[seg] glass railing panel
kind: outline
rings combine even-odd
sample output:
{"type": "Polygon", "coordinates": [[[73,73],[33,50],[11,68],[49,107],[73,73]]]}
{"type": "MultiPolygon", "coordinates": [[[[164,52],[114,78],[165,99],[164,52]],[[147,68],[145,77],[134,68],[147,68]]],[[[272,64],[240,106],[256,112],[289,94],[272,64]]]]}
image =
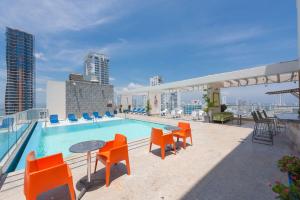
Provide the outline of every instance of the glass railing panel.
{"type": "Polygon", "coordinates": [[[48,113],[47,109],[41,108],[43,109],[32,109],[21,112],[16,113],[12,115],[0,116],[0,162],[6,158],[10,156],[10,152],[13,148],[17,146],[20,141],[20,139],[23,135],[33,120],[44,120],[48,117],[48,113]]]}

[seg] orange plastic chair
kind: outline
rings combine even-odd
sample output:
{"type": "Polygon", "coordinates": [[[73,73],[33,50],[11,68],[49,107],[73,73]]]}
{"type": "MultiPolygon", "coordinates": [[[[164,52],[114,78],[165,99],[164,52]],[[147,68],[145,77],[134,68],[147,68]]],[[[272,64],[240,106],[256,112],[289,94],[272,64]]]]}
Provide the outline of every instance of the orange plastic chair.
{"type": "Polygon", "coordinates": [[[173,145],[173,149],[176,155],[176,148],[175,143],[173,137],[173,133],[165,134],[164,136],[162,129],[152,128],[152,130],[150,144],[149,152],[151,152],[152,144],[153,144],[157,145],[161,147],[161,158],[164,159],[165,157],[165,146],[169,144],[172,145],[173,145]]]}
{"type": "Polygon", "coordinates": [[[173,131],[174,136],[177,137],[177,141],[178,143],[180,137],[181,138],[183,139],[183,147],[185,150],[186,146],[186,138],[188,138],[189,137],[191,141],[191,146],[192,144],[192,136],[191,131],[190,124],[186,122],[179,122],[178,125],[178,127],[181,129],[177,131],[173,131]]]}
{"type": "Polygon", "coordinates": [[[116,164],[121,161],[126,160],[127,174],[130,175],[130,168],[128,152],[127,138],[124,135],[120,134],[115,134],[115,139],[111,141],[106,142],[106,143],[99,151],[96,156],[96,159],[94,172],[96,172],[97,165],[98,161],[101,161],[106,167],[106,187],[108,187],[110,183],[110,171],[111,165],[116,164]]]}
{"type": "Polygon", "coordinates": [[[70,197],[73,200],[75,200],[75,193],[73,185],[72,175],[70,170],[67,164],[63,161],[63,157],[61,153],[48,156],[42,158],[36,159],[34,151],[31,151],[26,158],[26,164],[24,176],[24,193],[27,200],[36,200],[41,194],[50,190],[67,184],[68,186],[70,197]]]}

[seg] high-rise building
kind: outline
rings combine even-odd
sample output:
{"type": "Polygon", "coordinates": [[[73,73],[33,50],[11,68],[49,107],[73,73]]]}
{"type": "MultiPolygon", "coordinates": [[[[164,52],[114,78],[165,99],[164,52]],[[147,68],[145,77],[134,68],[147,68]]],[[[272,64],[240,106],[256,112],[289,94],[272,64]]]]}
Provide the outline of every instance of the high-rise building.
{"type": "Polygon", "coordinates": [[[35,69],[34,46],[34,36],[25,32],[7,27],[6,30],[6,54],[7,74],[7,78],[5,98],[5,114],[11,114],[29,109],[35,107],[35,69]]]}
{"type": "Polygon", "coordinates": [[[100,84],[104,85],[108,85],[109,83],[109,64],[108,66],[109,60],[106,55],[94,52],[90,52],[86,57],[85,59],[84,68],[84,76],[86,80],[91,81],[100,82],[100,84]]]}
{"type": "Polygon", "coordinates": [[[162,79],[162,77],[160,76],[153,76],[155,77],[151,77],[150,80],[150,86],[154,86],[159,85],[163,82],[162,79]]]}

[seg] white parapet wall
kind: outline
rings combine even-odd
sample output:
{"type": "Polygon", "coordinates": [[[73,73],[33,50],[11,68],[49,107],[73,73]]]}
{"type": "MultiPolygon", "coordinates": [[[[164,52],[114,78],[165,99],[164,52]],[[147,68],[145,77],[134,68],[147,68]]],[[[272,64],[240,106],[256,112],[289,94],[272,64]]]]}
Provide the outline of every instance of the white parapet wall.
{"type": "Polygon", "coordinates": [[[66,83],[63,81],[48,81],[47,84],[47,95],[46,99],[47,107],[48,110],[50,115],[53,114],[58,114],[60,120],[61,119],[65,119],[66,117],[66,83]]]}

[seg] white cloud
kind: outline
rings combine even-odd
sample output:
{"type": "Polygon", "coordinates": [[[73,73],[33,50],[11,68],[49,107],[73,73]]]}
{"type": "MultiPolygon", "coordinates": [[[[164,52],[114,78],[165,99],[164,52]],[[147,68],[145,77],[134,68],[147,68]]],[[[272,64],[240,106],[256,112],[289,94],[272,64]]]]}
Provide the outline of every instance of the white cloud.
{"type": "Polygon", "coordinates": [[[124,14],[126,9],[130,8],[132,0],[123,1],[113,0],[90,0],[86,1],[74,0],[70,1],[60,0],[43,1],[29,0],[16,0],[12,3],[11,0],[2,0],[0,4],[0,26],[4,27],[7,26],[11,26],[29,31],[33,33],[40,32],[56,32],[68,30],[78,31],[82,29],[107,23],[119,18],[124,14]]]}
{"type": "Polygon", "coordinates": [[[115,90],[117,93],[122,92],[124,92],[134,89],[141,87],[143,87],[143,85],[137,83],[131,82],[126,86],[124,87],[116,87],[115,90]]]}
{"type": "Polygon", "coordinates": [[[44,72],[69,72],[69,73],[71,72],[75,72],[76,70],[77,69],[73,67],[69,67],[53,66],[46,66],[42,65],[44,66],[40,66],[36,69],[39,71],[44,72]]]}
{"type": "Polygon", "coordinates": [[[115,81],[115,78],[113,77],[109,77],[109,81],[115,81]]]}
{"type": "Polygon", "coordinates": [[[47,91],[43,88],[36,88],[36,92],[40,92],[43,93],[47,91]]]}
{"type": "Polygon", "coordinates": [[[45,60],[47,60],[44,54],[45,53],[40,52],[36,52],[34,55],[37,60],[47,61],[45,60]]]}

